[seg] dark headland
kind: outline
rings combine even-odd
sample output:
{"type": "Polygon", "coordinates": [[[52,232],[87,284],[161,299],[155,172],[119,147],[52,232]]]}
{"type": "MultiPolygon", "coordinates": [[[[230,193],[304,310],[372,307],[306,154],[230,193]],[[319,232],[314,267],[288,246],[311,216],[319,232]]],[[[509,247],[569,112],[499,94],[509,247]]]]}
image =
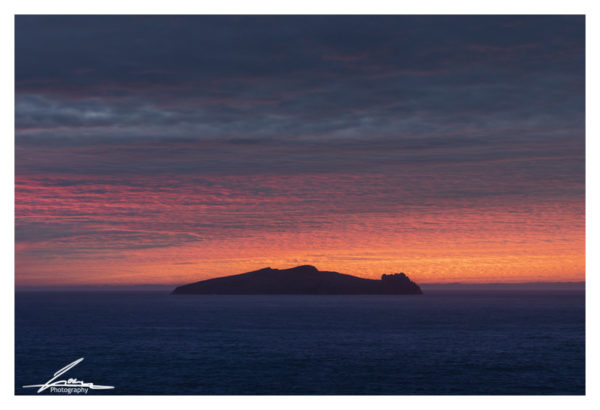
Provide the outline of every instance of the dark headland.
{"type": "Polygon", "coordinates": [[[241,274],[205,280],[177,287],[171,294],[341,294],[422,294],[420,287],[409,279],[404,273],[382,275],[381,280],[366,279],[336,272],[320,271],[313,266],[304,265],[288,269],[278,269],[264,268],[259,270],[241,274]]]}

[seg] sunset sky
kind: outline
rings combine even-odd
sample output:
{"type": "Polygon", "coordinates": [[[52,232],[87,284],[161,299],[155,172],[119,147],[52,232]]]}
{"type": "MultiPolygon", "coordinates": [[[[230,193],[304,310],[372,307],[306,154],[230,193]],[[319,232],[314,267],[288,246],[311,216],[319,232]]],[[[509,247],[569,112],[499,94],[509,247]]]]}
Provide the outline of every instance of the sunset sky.
{"type": "Polygon", "coordinates": [[[128,284],[177,284],[263,268],[287,268],[302,264],[377,279],[384,273],[405,272],[417,283],[476,282],[585,281],[585,18],[576,16],[17,16],[15,49],[16,195],[16,286],[128,284]]]}

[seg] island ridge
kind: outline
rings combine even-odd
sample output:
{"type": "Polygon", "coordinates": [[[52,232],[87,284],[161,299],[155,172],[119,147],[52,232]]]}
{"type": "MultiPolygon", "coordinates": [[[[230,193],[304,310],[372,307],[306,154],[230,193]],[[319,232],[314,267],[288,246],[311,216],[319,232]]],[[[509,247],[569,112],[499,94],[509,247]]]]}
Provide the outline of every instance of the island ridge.
{"type": "Polygon", "coordinates": [[[395,294],[399,295],[404,294],[422,294],[421,288],[403,273],[382,275],[381,280],[367,279],[336,272],[320,271],[313,266],[304,265],[288,269],[273,269],[269,267],[246,273],[205,280],[177,287],[172,293],[177,295],[186,294],[395,294]]]}

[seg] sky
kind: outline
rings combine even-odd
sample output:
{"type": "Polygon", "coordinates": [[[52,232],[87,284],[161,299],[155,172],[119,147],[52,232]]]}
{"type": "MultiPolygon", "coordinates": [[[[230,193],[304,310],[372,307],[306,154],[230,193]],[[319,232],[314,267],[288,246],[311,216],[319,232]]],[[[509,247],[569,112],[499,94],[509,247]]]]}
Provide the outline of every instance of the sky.
{"type": "Polygon", "coordinates": [[[569,281],[585,281],[585,17],[573,16],[20,16],[15,18],[15,282],[17,286],[179,284],[263,268],[286,268],[303,264],[369,278],[378,278],[384,273],[404,272],[417,283],[569,281]]]}

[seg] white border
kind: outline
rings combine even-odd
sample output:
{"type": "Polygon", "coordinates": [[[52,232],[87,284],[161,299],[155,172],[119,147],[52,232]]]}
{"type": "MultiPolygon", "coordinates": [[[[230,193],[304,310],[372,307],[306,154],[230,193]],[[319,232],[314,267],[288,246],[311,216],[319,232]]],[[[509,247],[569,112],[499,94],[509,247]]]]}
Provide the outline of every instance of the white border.
{"type": "Polygon", "coordinates": [[[568,406],[578,408],[600,408],[598,374],[600,341],[598,335],[598,302],[596,298],[598,264],[594,249],[599,230],[599,222],[593,211],[598,205],[598,178],[600,174],[594,160],[598,155],[597,95],[599,83],[593,73],[600,73],[598,62],[598,7],[591,1],[543,1],[506,0],[501,2],[469,1],[465,0],[443,1],[396,2],[381,0],[353,3],[342,1],[305,0],[293,3],[262,0],[214,2],[192,2],[173,0],[162,2],[107,0],[92,3],[69,0],[42,1],[20,0],[3,2],[0,23],[2,51],[2,126],[3,132],[1,141],[2,193],[1,212],[3,277],[2,286],[2,358],[1,386],[4,408],[26,408],[103,409],[108,406],[126,407],[139,406],[151,409],[185,405],[211,410],[225,408],[268,410],[285,408],[303,410],[310,406],[326,408],[334,406],[350,409],[359,409],[375,406],[381,409],[458,407],[462,409],[485,409],[528,408],[541,405],[545,409],[563,409],[568,406]],[[586,397],[524,396],[349,396],[164,396],[88,397],[84,399],[60,396],[14,396],[14,14],[69,14],[586,14],[587,67],[586,90],[586,136],[586,228],[587,274],[586,339],[587,393],[586,397]]]}

